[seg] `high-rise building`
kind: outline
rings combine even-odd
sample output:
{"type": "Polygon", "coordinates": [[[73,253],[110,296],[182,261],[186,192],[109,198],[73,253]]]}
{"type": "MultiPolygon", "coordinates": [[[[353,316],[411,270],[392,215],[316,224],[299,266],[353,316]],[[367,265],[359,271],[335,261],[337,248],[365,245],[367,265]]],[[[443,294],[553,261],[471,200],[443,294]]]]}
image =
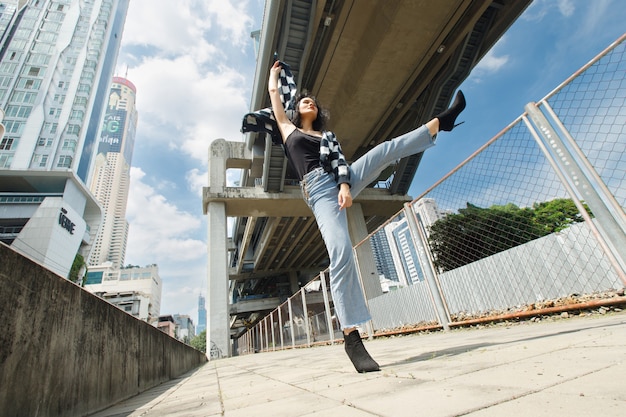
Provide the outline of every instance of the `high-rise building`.
{"type": "MultiPolygon", "coordinates": [[[[371,243],[378,271],[388,280],[398,282],[401,286],[410,285],[424,280],[423,270],[405,216],[400,216],[397,220],[388,224],[379,232],[372,236],[371,243]]],[[[420,224],[428,237],[432,225],[447,214],[440,210],[435,200],[431,198],[422,198],[413,205],[413,209],[420,224]]]]}
{"type": "Polygon", "coordinates": [[[421,224],[427,236],[431,235],[430,234],[430,227],[438,220],[444,217],[447,213],[440,210],[435,200],[431,198],[422,198],[416,202],[413,206],[413,210],[415,211],[418,220],[421,224]]]}
{"type": "Polygon", "coordinates": [[[206,330],[207,312],[205,302],[205,297],[201,295],[199,295],[198,306],[198,324],[196,328],[197,335],[198,334],[199,334],[205,330],[206,330]]]}
{"type": "Polygon", "coordinates": [[[392,255],[391,248],[389,244],[387,235],[384,228],[371,236],[370,242],[378,274],[388,280],[398,282],[399,280],[393,260],[392,255]]]}
{"type": "Polygon", "coordinates": [[[395,221],[388,223],[383,229],[387,238],[387,241],[389,245],[389,250],[391,254],[391,259],[387,262],[393,263],[395,268],[400,286],[404,286],[411,285],[411,281],[409,276],[405,272],[404,264],[402,259],[404,255],[399,248],[394,234],[394,230],[403,224],[406,224],[406,220],[404,216],[402,216],[395,221]]]}
{"type": "Polygon", "coordinates": [[[0,138],[0,239],[62,276],[67,276],[77,252],[87,258],[103,217],[98,203],[86,187],[97,149],[98,135],[120,44],[129,0],[20,0],[2,2],[0,9],[0,106],[4,111],[4,136],[0,138]]]}
{"type": "Polygon", "coordinates": [[[135,106],[136,88],[130,81],[119,77],[114,77],[111,87],[90,184],[90,190],[103,208],[103,222],[92,249],[89,259],[89,265],[99,265],[110,261],[114,267],[121,268],[124,263],[128,233],[128,223],[125,216],[128,196],[130,177],[130,171],[137,121],[137,112],[135,106]]]}
{"type": "Polygon", "coordinates": [[[401,264],[409,285],[425,280],[423,274],[415,246],[412,239],[406,219],[405,218],[396,223],[396,227],[391,232],[391,234],[400,254],[401,264]]]}

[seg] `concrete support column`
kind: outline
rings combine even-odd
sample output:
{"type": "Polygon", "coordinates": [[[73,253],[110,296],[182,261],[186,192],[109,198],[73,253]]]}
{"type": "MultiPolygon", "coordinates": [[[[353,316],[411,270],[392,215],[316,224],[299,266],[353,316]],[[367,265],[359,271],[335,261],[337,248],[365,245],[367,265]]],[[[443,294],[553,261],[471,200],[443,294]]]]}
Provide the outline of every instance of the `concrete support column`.
{"type": "Polygon", "coordinates": [[[225,203],[209,203],[207,212],[208,224],[208,292],[207,296],[208,304],[207,337],[207,351],[210,359],[231,356],[230,329],[228,302],[227,244],[226,239],[227,224],[225,203]]]}
{"type": "MultiPolygon", "coordinates": [[[[229,281],[227,260],[228,256],[226,206],[224,202],[208,202],[206,208],[208,231],[208,290],[207,299],[208,303],[207,310],[208,314],[207,321],[207,356],[211,359],[231,356],[230,327],[230,319],[228,297],[228,285],[229,281]]],[[[209,153],[208,174],[208,188],[211,193],[222,193],[226,185],[226,172],[229,149],[228,143],[221,138],[212,142],[209,153]]]]}
{"type": "MultiPolygon", "coordinates": [[[[373,252],[370,244],[365,243],[359,246],[355,251],[357,265],[362,281],[366,299],[368,300],[374,298],[383,294],[375,264],[373,252]]],[[[361,204],[355,203],[347,210],[349,232],[354,245],[368,236],[367,227],[365,221],[361,204]]]]}
{"type": "Polygon", "coordinates": [[[293,294],[297,293],[300,289],[299,283],[298,280],[298,276],[297,271],[290,271],[289,274],[290,291],[292,295],[293,294]]]}

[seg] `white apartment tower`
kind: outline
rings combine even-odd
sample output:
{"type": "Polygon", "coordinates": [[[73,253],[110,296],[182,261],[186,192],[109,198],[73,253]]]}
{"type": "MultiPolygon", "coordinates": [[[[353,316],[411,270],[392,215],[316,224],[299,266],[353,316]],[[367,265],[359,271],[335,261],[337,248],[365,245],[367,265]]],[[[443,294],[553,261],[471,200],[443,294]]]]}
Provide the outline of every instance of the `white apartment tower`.
{"type": "Polygon", "coordinates": [[[90,189],[102,207],[103,211],[103,222],[89,258],[89,265],[99,265],[109,262],[116,268],[121,268],[124,263],[128,233],[128,223],[125,217],[128,196],[130,177],[130,170],[137,120],[137,112],[135,107],[136,87],[129,81],[120,77],[114,77],[111,87],[92,175],[90,189]]]}
{"type": "Polygon", "coordinates": [[[159,319],[162,293],[162,282],[158,272],[158,266],[155,264],[144,267],[132,267],[120,269],[114,268],[109,264],[89,268],[84,285],[85,289],[97,295],[137,318],[152,323],[159,319]]]}
{"type": "Polygon", "coordinates": [[[0,106],[4,113],[4,134],[0,139],[0,240],[31,257],[60,275],[66,277],[77,252],[87,258],[100,225],[103,210],[86,187],[97,149],[98,138],[130,0],[16,0],[1,2],[0,9],[0,106]]]}
{"type": "Polygon", "coordinates": [[[424,228],[428,237],[430,234],[430,227],[438,220],[444,217],[446,213],[442,212],[438,207],[436,200],[431,198],[422,198],[416,202],[413,207],[414,210],[417,215],[419,220],[424,228]]]}

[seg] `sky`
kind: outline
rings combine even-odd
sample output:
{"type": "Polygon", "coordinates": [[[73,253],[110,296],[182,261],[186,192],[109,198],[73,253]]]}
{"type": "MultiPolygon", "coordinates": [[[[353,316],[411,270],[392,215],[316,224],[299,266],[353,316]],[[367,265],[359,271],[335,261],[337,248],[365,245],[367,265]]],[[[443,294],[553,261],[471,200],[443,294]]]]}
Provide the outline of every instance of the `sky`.
{"type": "MultiPolygon", "coordinates": [[[[125,264],[144,266],[157,263],[163,284],[160,314],[188,314],[197,323],[198,294],[207,295],[207,223],[202,211],[202,188],[208,185],[207,165],[209,144],[216,138],[242,142],[245,138],[240,132],[242,116],[249,110],[256,65],[255,45],[250,33],[261,28],[265,0],[131,0],[117,63],[116,75],[128,78],[137,88],[137,108],[139,115],[132,165],[127,215],[130,227],[125,264]]],[[[409,192],[410,196],[417,197],[523,113],[525,104],[541,99],[625,32],[626,4],[623,0],[535,0],[478,64],[461,86],[469,105],[458,119],[466,123],[451,132],[441,132],[436,146],[425,153],[409,192]]]]}

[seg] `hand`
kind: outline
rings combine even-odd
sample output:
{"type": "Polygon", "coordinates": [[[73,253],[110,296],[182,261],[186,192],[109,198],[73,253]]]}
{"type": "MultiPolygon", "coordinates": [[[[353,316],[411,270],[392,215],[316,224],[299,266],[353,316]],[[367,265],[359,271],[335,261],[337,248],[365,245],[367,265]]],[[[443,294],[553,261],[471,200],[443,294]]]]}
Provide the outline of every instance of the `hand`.
{"type": "Polygon", "coordinates": [[[279,76],[282,69],[282,68],[279,61],[275,61],[271,68],[270,69],[270,79],[278,79],[279,76]]]}
{"type": "Polygon", "coordinates": [[[351,207],[352,203],[352,198],[349,185],[345,183],[341,183],[338,195],[338,203],[340,207],[340,210],[351,207]]]}

